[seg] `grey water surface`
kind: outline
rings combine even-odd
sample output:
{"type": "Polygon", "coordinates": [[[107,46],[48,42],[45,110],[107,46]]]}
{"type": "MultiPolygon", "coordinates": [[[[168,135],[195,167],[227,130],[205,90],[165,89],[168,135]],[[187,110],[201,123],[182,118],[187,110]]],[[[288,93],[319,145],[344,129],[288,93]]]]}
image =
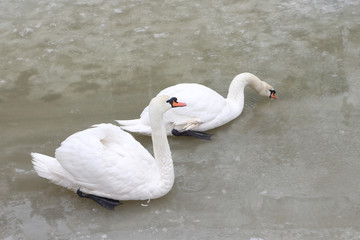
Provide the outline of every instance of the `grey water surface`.
{"type": "MultiPolygon", "coordinates": [[[[313,240],[332,239],[360,239],[360,118],[360,2],[356,0],[271,0],[233,1],[207,0],[193,1],[171,0],[166,1],[42,0],[5,0],[0,2],[0,122],[0,239],[12,240],[17,239],[241,239],[256,240],[299,239],[313,240]],[[90,200],[78,198],[75,193],[55,185],[36,175],[31,163],[30,152],[39,152],[53,156],[55,150],[67,136],[101,122],[114,123],[115,119],[136,119],[152,97],[165,87],[183,82],[194,82],[203,84],[226,96],[229,84],[236,74],[250,71],[275,87],[279,100],[260,97],[250,89],[245,89],[245,108],[240,117],[224,126],[210,131],[214,136],[211,142],[189,138],[169,138],[174,160],[176,178],[173,189],[165,197],[150,201],[129,201],[112,212],[103,208],[90,200]]],[[[136,139],[152,152],[150,137],[136,135],[136,139]]]]}

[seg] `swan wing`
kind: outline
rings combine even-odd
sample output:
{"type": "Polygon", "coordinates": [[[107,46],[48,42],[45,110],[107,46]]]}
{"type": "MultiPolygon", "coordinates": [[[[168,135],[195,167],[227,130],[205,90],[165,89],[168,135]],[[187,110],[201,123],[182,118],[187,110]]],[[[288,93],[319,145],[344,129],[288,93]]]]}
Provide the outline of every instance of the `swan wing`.
{"type": "Polygon", "coordinates": [[[74,134],[67,138],[56,151],[55,156],[64,169],[70,173],[84,192],[106,197],[125,200],[132,199],[134,194],[138,197],[142,198],[137,191],[141,191],[146,195],[145,189],[147,185],[158,178],[158,171],[156,167],[154,159],[146,149],[129,134],[125,132],[118,127],[111,124],[100,124],[88,129],[74,134]]]}
{"type": "Polygon", "coordinates": [[[202,126],[207,125],[212,122],[223,112],[226,107],[226,101],[223,97],[213,90],[200,84],[189,83],[187,84],[179,84],[165,89],[161,91],[158,95],[163,95],[176,96],[187,104],[187,108],[177,108],[171,109],[164,114],[164,122],[168,125],[173,124],[175,128],[180,129],[184,128],[198,130],[207,130],[202,128],[202,126]]]}
{"type": "MultiPolygon", "coordinates": [[[[227,102],[224,97],[208,87],[194,83],[182,83],[167,88],[158,93],[157,95],[163,95],[174,96],[187,104],[187,108],[173,108],[164,113],[163,120],[168,135],[171,134],[172,129],[183,130],[194,130],[203,131],[214,128],[231,120],[228,115],[230,111],[227,102]]],[[[149,106],[146,106],[142,112],[139,119],[129,120],[124,120],[116,121],[120,124],[122,129],[132,132],[136,132],[150,135],[151,133],[149,114],[149,106]]]]}

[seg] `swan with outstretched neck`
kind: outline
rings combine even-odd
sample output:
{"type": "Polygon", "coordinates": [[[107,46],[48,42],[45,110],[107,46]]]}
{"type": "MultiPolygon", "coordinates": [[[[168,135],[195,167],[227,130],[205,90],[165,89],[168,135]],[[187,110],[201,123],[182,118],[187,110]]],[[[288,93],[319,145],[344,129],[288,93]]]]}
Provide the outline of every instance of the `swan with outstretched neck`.
{"type": "MultiPolygon", "coordinates": [[[[166,131],[168,135],[183,136],[191,136],[209,140],[211,135],[203,132],[218,127],[227,123],[239,116],[243,110],[244,104],[244,90],[247,85],[260,95],[265,97],[276,98],[275,94],[276,92],[274,88],[266,82],[262,81],[256,76],[250,73],[241,73],[234,78],[231,83],[228,92],[227,98],[225,98],[213,90],[205,86],[194,83],[185,83],[174,85],[163,90],[157,95],[175,95],[187,103],[187,108],[172,109],[164,114],[163,120],[165,125],[166,131]]],[[[141,114],[139,119],[127,120],[117,120],[121,128],[127,131],[147,135],[151,135],[150,119],[148,115],[149,107],[146,107],[141,114]]]]}
{"type": "Polygon", "coordinates": [[[160,95],[152,99],[149,105],[149,114],[153,145],[154,157],[137,141],[128,133],[113,124],[102,124],[96,125],[89,129],[75,133],[62,142],[61,146],[55,151],[55,158],[38,153],[31,153],[33,165],[38,175],[47,179],[56,184],[75,191],[79,196],[92,199],[109,210],[120,204],[119,200],[148,200],[161,197],[168,193],[174,184],[174,174],[173,163],[165,129],[162,119],[163,113],[172,108],[186,106],[185,103],[177,102],[177,98],[160,95]]]}

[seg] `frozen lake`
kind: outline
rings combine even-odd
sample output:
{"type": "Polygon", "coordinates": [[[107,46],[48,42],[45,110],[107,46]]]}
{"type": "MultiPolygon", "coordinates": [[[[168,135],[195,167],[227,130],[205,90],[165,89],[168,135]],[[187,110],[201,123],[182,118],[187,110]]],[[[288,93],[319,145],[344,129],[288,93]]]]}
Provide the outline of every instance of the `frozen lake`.
{"type": "MultiPolygon", "coordinates": [[[[0,193],[0,239],[12,240],[19,239],[239,239],[258,240],[299,239],[309,240],[360,239],[360,113],[360,4],[359,0],[211,1],[135,1],[69,0],[51,1],[5,1],[0,2],[0,193]],[[165,87],[184,82],[194,82],[203,84],[226,96],[229,85],[234,76],[242,72],[251,72],[275,87],[279,99],[273,100],[259,96],[248,87],[245,91],[245,108],[240,117],[222,127],[209,131],[214,134],[212,142],[182,137],[169,137],[175,168],[175,184],[169,194],[162,198],[150,201],[129,201],[112,211],[106,210],[91,200],[79,198],[75,193],[55,185],[36,175],[31,163],[30,152],[39,152],[53,156],[55,150],[67,136],[101,122],[114,123],[115,119],[136,119],[150,99],[165,87]]],[[[137,140],[152,152],[151,138],[135,134],[137,140]]]]}

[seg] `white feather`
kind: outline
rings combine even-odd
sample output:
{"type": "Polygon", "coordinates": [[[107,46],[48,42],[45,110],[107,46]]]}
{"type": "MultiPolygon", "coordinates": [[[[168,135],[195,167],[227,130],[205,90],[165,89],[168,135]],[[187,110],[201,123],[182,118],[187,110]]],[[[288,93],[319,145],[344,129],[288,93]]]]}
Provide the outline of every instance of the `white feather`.
{"type": "MultiPolygon", "coordinates": [[[[244,102],[244,89],[247,84],[258,93],[263,96],[269,97],[269,90],[273,90],[273,87],[262,81],[257,77],[250,73],[243,73],[236,76],[230,84],[228,96],[225,98],[213,90],[203,85],[192,83],[184,83],[175,85],[167,88],[159,92],[157,96],[162,95],[176,96],[183,101],[187,103],[187,108],[182,108],[172,109],[164,114],[163,120],[167,134],[171,136],[171,132],[174,128],[179,131],[187,130],[204,131],[218,127],[227,123],[239,116],[243,110],[244,102]]],[[[123,130],[147,135],[151,135],[151,130],[148,112],[149,110],[147,105],[141,114],[139,119],[127,120],[117,120],[123,130]]]]}
{"type": "MultiPolygon", "coordinates": [[[[161,121],[156,121],[153,125],[155,135],[153,139],[155,158],[138,142],[128,133],[116,126],[111,124],[102,124],[96,125],[91,128],[76,133],[68,137],[55,152],[55,158],[37,153],[32,153],[33,163],[35,169],[39,176],[46,178],[54,183],[75,191],[80,188],[83,192],[99,196],[120,200],[141,200],[157,198],[166,194],[172,187],[174,180],[174,175],[173,164],[169,147],[164,127],[161,121]]],[[[172,106],[165,101],[170,98],[166,96],[158,96],[152,100],[150,104],[154,108],[150,113],[152,118],[157,119],[172,106]]]]}

